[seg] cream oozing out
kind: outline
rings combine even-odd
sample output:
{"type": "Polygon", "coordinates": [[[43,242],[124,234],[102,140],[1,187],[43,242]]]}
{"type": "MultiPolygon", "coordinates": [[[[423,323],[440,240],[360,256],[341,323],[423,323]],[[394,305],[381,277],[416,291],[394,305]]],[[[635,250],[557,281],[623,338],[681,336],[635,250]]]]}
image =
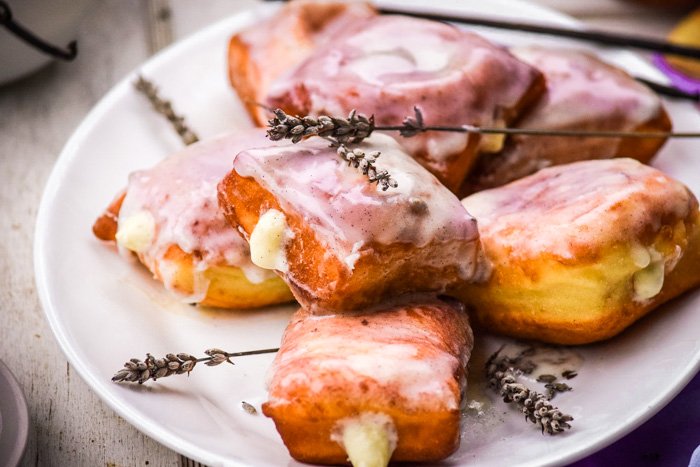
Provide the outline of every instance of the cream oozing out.
{"type": "Polygon", "coordinates": [[[270,404],[290,404],[298,386],[306,387],[311,398],[343,385],[350,399],[362,400],[368,396],[360,388],[362,382],[371,382],[378,387],[371,390],[371,396],[379,398],[376,403],[383,404],[396,397],[407,410],[458,410],[466,379],[466,366],[474,342],[468,322],[461,312],[427,304],[414,307],[400,307],[368,314],[311,315],[303,309],[295,315],[285,333],[282,349],[277,355],[270,372],[270,404]],[[455,331],[446,342],[446,332],[439,327],[454,327],[455,331]],[[460,382],[455,379],[457,374],[464,375],[460,382]]]}
{"type": "Polygon", "coordinates": [[[598,246],[642,241],[642,237],[650,238],[664,226],[687,219],[697,205],[694,197],[685,186],[655,169],[631,159],[617,159],[586,161],[544,169],[530,176],[498,188],[479,192],[464,199],[463,204],[478,220],[482,238],[494,239],[500,247],[509,250],[511,254],[526,257],[537,257],[544,252],[565,259],[575,258],[579,251],[594,251],[598,246]]]}
{"type": "MultiPolygon", "coordinates": [[[[318,50],[293,70],[279,79],[271,86],[268,103],[272,105],[290,103],[312,114],[344,115],[353,108],[367,115],[374,114],[379,124],[400,124],[406,116],[412,116],[414,105],[421,109],[427,124],[459,124],[492,125],[500,123],[501,109],[514,107],[530,87],[538,72],[515,58],[506,50],[476,35],[442,23],[399,16],[378,16],[363,23],[318,50]]],[[[464,134],[448,133],[428,133],[400,140],[411,154],[423,154],[438,169],[445,168],[446,160],[466,149],[468,137],[464,134]]]]}
{"type": "MultiPolygon", "coordinates": [[[[276,197],[283,211],[290,210],[299,213],[331,251],[352,270],[364,247],[373,242],[384,244],[406,243],[421,247],[433,242],[449,242],[460,239],[465,247],[476,248],[478,234],[474,220],[451,192],[439,183],[437,179],[406,154],[392,138],[384,135],[374,135],[359,146],[365,153],[382,152],[376,163],[378,170],[387,170],[399,186],[383,191],[357,169],[349,166],[323,138],[311,138],[293,146],[262,148],[240,152],[233,166],[239,175],[253,178],[276,197]]],[[[449,258],[456,264],[463,264],[465,270],[472,271],[474,267],[474,253],[461,251],[462,257],[449,258]]]]}
{"type": "Polygon", "coordinates": [[[250,281],[256,283],[270,277],[270,272],[261,269],[251,263],[248,244],[235,229],[231,228],[218,207],[217,184],[231,170],[233,161],[237,153],[244,149],[273,144],[266,138],[264,130],[246,130],[190,146],[179,153],[164,160],[151,169],[137,171],[130,175],[126,194],[120,210],[118,223],[119,227],[132,225],[131,219],[150,218],[153,230],[148,241],[138,252],[146,266],[153,271],[158,271],[166,287],[170,289],[177,269],[165,256],[169,248],[176,245],[186,253],[191,254],[194,261],[195,285],[193,300],[202,299],[208,286],[201,273],[212,265],[240,267],[250,281]]]}
{"type": "Polygon", "coordinates": [[[344,418],[337,422],[331,435],[331,439],[341,445],[345,450],[352,465],[359,467],[384,467],[388,465],[392,454],[398,443],[398,434],[392,418],[383,413],[369,412],[364,412],[357,415],[344,418]]]}

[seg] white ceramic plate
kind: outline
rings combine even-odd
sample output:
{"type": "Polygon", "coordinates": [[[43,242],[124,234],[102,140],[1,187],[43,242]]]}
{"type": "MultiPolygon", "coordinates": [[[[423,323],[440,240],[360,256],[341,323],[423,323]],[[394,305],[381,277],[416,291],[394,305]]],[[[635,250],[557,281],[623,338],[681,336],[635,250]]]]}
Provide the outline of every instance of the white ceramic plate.
{"type": "MultiPolygon", "coordinates": [[[[292,306],[249,312],[215,312],[184,305],[170,296],[139,265],[130,263],[93,237],[90,225],[124,183],[130,171],[151,166],[182,145],[169,127],[132,88],[133,74],[114,87],[81,124],[61,154],[47,186],[39,212],[35,248],[37,284],[49,323],[69,360],[85,380],[116,412],[148,435],[182,453],[210,465],[243,465],[266,466],[294,465],[269,419],[248,414],[240,407],[243,400],[259,407],[265,396],[264,375],[273,355],[240,358],[235,367],[199,368],[189,377],[174,377],[141,386],[112,384],[109,379],[128,357],[144,357],[145,353],[187,352],[201,356],[203,350],[214,346],[233,351],[277,347],[292,306]]],[[[692,293],[670,304],[609,342],[577,349],[584,360],[572,392],[557,396],[556,405],[575,416],[574,429],[562,436],[547,437],[483,388],[481,361],[500,344],[492,336],[479,338],[470,381],[472,396],[486,402],[483,415],[466,415],[462,448],[446,462],[453,465],[513,465],[563,464],[592,453],[632,430],[666,404],[693,377],[699,366],[700,294],[692,293]]],[[[138,71],[153,79],[204,138],[229,129],[250,125],[241,105],[226,83],[225,54],[228,36],[275,6],[229,18],[177,44],[147,62],[138,71]]],[[[674,141],[667,145],[654,164],[700,191],[700,147],[697,141],[674,141]]],[[[572,24],[570,20],[547,10],[514,0],[493,0],[489,2],[441,1],[443,11],[471,11],[572,24]]],[[[688,105],[673,103],[668,106],[678,129],[700,128],[700,116],[688,105]]],[[[626,52],[607,50],[603,56],[648,77],[663,79],[642,62],[626,52]]],[[[488,32],[491,37],[506,43],[565,42],[542,37],[488,32]]],[[[403,1],[402,5],[428,8],[430,1],[403,1]]]]}
{"type": "Polygon", "coordinates": [[[0,360],[0,466],[15,467],[21,462],[26,445],[29,429],[29,416],[25,398],[17,380],[6,365],[0,360]]]}

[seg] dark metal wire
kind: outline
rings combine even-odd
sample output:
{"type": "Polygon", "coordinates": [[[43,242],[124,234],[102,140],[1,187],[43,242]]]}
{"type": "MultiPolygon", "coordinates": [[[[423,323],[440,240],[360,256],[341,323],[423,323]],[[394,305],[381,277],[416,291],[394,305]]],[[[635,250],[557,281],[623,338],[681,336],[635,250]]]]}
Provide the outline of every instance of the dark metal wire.
{"type": "Polygon", "coordinates": [[[66,50],[60,48],[50,44],[37,36],[33,33],[17,22],[13,18],[12,12],[7,2],[0,0],[0,25],[4,26],[9,31],[35,48],[53,57],[67,61],[71,61],[75,59],[77,55],[77,42],[73,41],[68,44],[66,50]]]}
{"type": "Polygon", "coordinates": [[[692,58],[700,59],[700,48],[675,44],[670,42],[637,36],[585,29],[576,29],[512,21],[462,15],[436,14],[432,13],[411,11],[401,8],[379,8],[380,13],[407,15],[435,20],[461,23],[501,29],[514,30],[590,41],[602,44],[620,46],[692,58]]]}
{"type": "Polygon", "coordinates": [[[700,92],[688,92],[669,86],[664,85],[657,82],[638,77],[634,78],[641,83],[644,84],[657,93],[670,97],[685,99],[700,103],[700,92]]]}
{"type": "MultiPolygon", "coordinates": [[[[411,11],[401,8],[379,8],[380,12],[388,14],[398,14],[447,22],[452,22],[503,29],[518,30],[527,32],[553,35],[606,44],[637,48],[671,54],[700,58],[700,49],[691,47],[677,45],[668,42],[626,35],[617,34],[600,31],[581,30],[507,21],[494,20],[486,18],[448,15],[444,14],[433,14],[426,12],[411,11]]],[[[671,97],[690,100],[696,102],[700,102],[700,93],[688,93],[660,83],[636,77],[636,80],[646,85],[659,94],[671,97]]],[[[266,0],[270,1],[281,1],[279,0],[266,0]]]]}

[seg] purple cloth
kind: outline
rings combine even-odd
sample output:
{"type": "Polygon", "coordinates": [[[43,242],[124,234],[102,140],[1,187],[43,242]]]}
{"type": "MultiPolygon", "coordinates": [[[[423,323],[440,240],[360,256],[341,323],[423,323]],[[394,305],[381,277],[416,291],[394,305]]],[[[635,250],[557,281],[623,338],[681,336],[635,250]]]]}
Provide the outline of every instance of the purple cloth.
{"type": "Polygon", "coordinates": [[[571,465],[571,467],[635,466],[640,467],[700,467],[700,372],[670,403],[654,416],[631,433],[604,449],[571,465]]]}
{"type": "Polygon", "coordinates": [[[695,93],[700,92],[700,79],[695,78],[688,76],[676,69],[668,62],[664,56],[658,54],[653,56],[653,63],[670,79],[673,86],[683,91],[690,93],[695,93]]]}

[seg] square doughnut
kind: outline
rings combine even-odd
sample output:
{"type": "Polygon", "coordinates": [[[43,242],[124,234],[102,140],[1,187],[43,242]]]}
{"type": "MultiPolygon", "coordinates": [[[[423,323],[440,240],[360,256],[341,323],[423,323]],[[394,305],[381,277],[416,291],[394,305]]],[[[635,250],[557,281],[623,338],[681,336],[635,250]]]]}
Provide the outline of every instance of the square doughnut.
{"type": "MultiPolygon", "coordinates": [[[[517,59],[505,49],[477,35],[445,23],[402,16],[379,15],[350,25],[343,33],[320,45],[305,60],[271,83],[262,102],[268,106],[282,109],[289,114],[345,116],[353,109],[364,115],[374,115],[379,125],[400,125],[406,117],[414,116],[414,108],[420,110],[427,125],[456,125],[505,126],[514,121],[528,106],[536,101],[544,90],[544,79],[539,71],[517,59]]],[[[502,135],[484,136],[462,133],[428,132],[399,140],[407,152],[433,173],[451,190],[458,189],[479,151],[493,152],[501,149],[502,135]]]]}
{"type": "Polygon", "coordinates": [[[355,148],[369,156],[377,152],[381,154],[376,161],[376,170],[388,172],[397,185],[383,188],[346,162],[323,138],[311,138],[294,145],[243,151],[235,159],[231,173],[219,184],[219,202],[231,225],[237,226],[250,242],[251,256],[256,265],[276,270],[288,284],[298,301],[304,306],[332,311],[363,309],[407,293],[424,292],[443,293],[448,287],[478,279],[481,270],[480,249],[476,224],[457,198],[432,175],[404,152],[392,138],[378,133],[355,148]]]}
{"type": "Polygon", "coordinates": [[[269,88],[275,80],[292,69],[305,59],[322,44],[337,36],[350,25],[376,15],[376,11],[367,3],[357,2],[306,0],[296,0],[283,5],[276,14],[243,30],[231,38],[228,49],[228,65],[230,82],[253,119],[259,126],[264,126],[268,118],[266,111],[255,104],[265,100],[269,88]]]}
{"type": "Polygon", "coordinates": [[[473,344],[473,337],[467,316],[462,306],[455,301],[449,303],[432,299],[399,304],[377,311],[346,313],[319,317],[302,308],[291,319],[270,373],[268,401],[262,405],[264,414],[272,418],[292,457],[302,462],[330,464],[344,464],[349,457],[354,465],[387,465],[387,461],[435,462],[448,456],[460,445],[460,413],[467,382],[467,366],[473,344]]]}
{"type": "Polygon", "coordinates": [[[225,308],[253,308],[291,301],[293,297],[284,283],[275,275],[254,265],[251,261],[248,243],[227,221],[218,205],[217,184],[228,172],[237,153],[250,147],[269,146],[273,144],[262,129],[238,130],[213,139],[192,144],[147,169],[131,172],[127,186],[95,223],[92,230],[99,239],[115,243],[122,253],[137,256],[139,260],[167,290],[186,303],[225,308]]]}
{"type": "MultiPolygon", "coordinates": [[[[658,95],[623,70],[604,62],[589,52],[562,48],[531,47],[511,48],[513,55],[542,71],[546,79],[546,91],[535,106],[518,121],[517,126],[526,129],[611,131],[662,132],[671,131],[671,122],[658,95]]],[[[620,157],[631,157],[645,163],[650,161],[666,140],[665,138],[611,138],[514,135],[508,137],[502,151],[496,154],[481,154],[467,179],[464,188],[465,194],[499,186],[531,174],[542,168],[584,160],[620,157]]]]}
{"type": "Polygon", "coordinates": [[[492,267],[490,278],[481,284],[465,284],[456,294],[473,309],[473,318],[487,329],[506,335],[561,344],[584,344],[612,337],[661,304],[700,284],[700,215],[696,198],[684,185],[659,171],[632,159],[620,158],[579,162],[545,169],[502,187],[476,193],[464,199],[463,204],[477,219],[484,251],[492,267]]]}

